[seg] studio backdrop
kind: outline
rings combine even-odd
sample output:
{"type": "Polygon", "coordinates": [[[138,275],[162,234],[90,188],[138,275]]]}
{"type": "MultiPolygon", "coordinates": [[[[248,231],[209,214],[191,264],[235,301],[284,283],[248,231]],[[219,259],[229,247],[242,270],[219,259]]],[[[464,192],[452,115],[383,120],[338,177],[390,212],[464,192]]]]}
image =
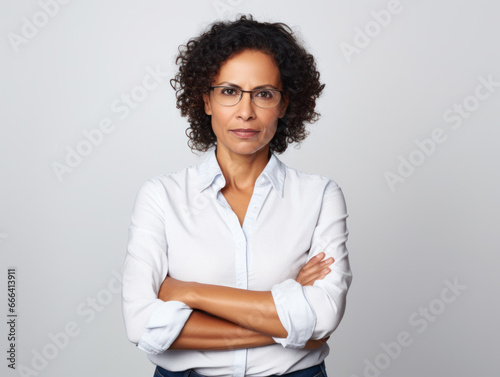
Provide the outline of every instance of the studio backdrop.
{"type": "Polygon", "coordinates": [[[380,0],[336,1],[193,0],[189,1],[117,0],[31,0],[0,3],[0,91],[0,281],[2,376],[39,376],[56,377],[153,376],[154,365],[127,339],[121,311],[121,282],[131,213],[138,188],[149,178],[201,163],[204,153],[191,153],[185,133],[188,124],[176,108],[175,93],[169,82],[175,73],[177,48],[216,20],[234,20],[240,14],[252,14],[257,21],[286,22],[315,57],[325,89],[316,106],[322,118],[308,127],[309,135],[299,147],[290,147],[279,159],[295,169],[332,178],[341,186],[348,206],[349,250],[353,278],[344,319],[329,341],[330,353],[326,360],[328,375],[347,377],[492,376],[498,373],[497,361],[500,308],[498,297],[500,157],[500,50],[498,46],[500,2],[492,0],[380,0]]]}

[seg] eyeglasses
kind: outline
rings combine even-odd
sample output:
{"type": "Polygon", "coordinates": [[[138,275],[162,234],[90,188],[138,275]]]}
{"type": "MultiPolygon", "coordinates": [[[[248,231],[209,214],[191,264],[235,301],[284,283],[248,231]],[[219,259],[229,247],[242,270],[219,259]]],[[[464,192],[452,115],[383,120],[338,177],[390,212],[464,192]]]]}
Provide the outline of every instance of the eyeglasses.
{"type": "Polygon", "coordinates": [[[223,106],[234,106],[240,102],[244,93],[250,93],[252,102],[257,106],[261,108],[271,108],[276,106],[280,103],[283,91],[275,89],[258,89],[247,91],[227,86],[213,86],[209,88],[214,92],[214,98],[217,103],[223,106]]]}

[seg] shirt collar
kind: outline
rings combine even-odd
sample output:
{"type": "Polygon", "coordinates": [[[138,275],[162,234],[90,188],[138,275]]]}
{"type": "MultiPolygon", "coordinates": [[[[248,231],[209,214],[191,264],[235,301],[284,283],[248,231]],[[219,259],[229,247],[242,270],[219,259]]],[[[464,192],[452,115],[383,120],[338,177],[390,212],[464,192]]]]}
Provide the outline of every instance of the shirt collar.
{"type": "MultiPolygon", "coordinates": [[[[220,189],[225,186],[225,180],[216,157],[215,148],[212,148],[206,152],[206,156],[200,165],[198,165],[198,170],[200,179],[199,184],[199,191],[202,191],[216,182],[221,181],[220,189]]],[[[257,177],[256,185],[264,185],[270,182],[280,197],[283,197],[283,192],[285,176],[285,165],[271,152],[271,156],[266,166],[258,178],[257,177]]]]}

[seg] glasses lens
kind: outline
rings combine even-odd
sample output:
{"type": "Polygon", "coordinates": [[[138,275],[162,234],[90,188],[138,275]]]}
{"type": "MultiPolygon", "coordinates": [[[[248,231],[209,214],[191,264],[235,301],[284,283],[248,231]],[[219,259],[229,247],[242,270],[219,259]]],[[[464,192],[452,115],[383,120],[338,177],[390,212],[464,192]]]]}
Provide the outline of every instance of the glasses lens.
{"type": "Polygon", "coordinates": [[[226,106],[231,106],[235,105],[240,101],[241,91],[237,89],[228,87],[214,87],[214,95],[215,101],[221,105],[226,106]]]}
{"type": "Polygon", "coordinates": [[[262,108],[268,108],[276,106],[280,101],[281,97],[281,93],[277,90],[263,89],[253,91],[253,100],[256,105],[262,108]]]}
{"type": "MultiPolygon", "coordinates": [[[[252,95],[253,101],[256,106],[263,108],[270,108],[278,105],[281,99],[281,94],[278,90],[264,89],[253,90],[252,95]]],[[[241,99],[242,91],[238,89],[229,87],[214,87],[213,89],[215,101],[221,105],[226,106],[233,106],[237,104],[241,99]]]]}

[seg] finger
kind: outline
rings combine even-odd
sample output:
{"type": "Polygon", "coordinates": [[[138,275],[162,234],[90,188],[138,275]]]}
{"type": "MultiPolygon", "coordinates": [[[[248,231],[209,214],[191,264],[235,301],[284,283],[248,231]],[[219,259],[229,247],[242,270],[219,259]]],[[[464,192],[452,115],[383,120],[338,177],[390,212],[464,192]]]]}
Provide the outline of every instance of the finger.
{"type": "Polygon", "coordinates": [[[329,272],[329,270],[327,271],[324,270],[326,269],[322,269],[314,272],[315,273],[308,274],[302,277],[302,280],[308,283],[312,283],[311,284],[316,280],[324,278],[329,272]]]}
{"type": "MultiPolygon", "coordinates": [[[[323,261],[321,260],[326,256],[324,252],[321,252],[309,260],[301,269],[306,271],[309,270],[318,266],[327,260],[323,261]]],[[[333,259],[332,261],[329,263],[333,263],[333,259]]],[[[331,257],[327,259],[328,261],[331,257]]]]}
{"type": "Polygon", "coordinates": [[[333,257],[330,257],[326,259],[322,260],[325,256],[326,256],[324,252],[321,252],[321,253],[312,258],[311,259],[304,267],[308,266],[308,269],[315,266],[320,265],[329,265],[333,263],[335,261],[333,257]]]}
{"type": "Polygon", "coordinates": [[[322,279],[332,270],[326,268],[334,262],[334,258],[330,257],[322,261],[321,259],[325,256],[325,252],[320,252],[312,258],[302,267],[297,276],[296,281],[300,283],[303,286],[309,285],[313,285],[315,280],[322,279]]]}
{"type": "Polygon", "coordinates": [[[318,263],[323,259],[325,255],[324,252],[321,252],[309,260],[302,268],[304,270],[306,270],[312,267],[318,263]]]}
{"type": "Polygon", "coordinates": [[[331,257],[321,262],[311,266],[307,269],[304,269],[299,272],[305,277],[308,277],[314,274],[320,273],[322,271],[327,267],[331,265],[334,261],[335,260],[331,257]]]}
{"type": "Polygon", "coordinates": [[[332,267],[330,266],[334,263],[334,259],[333,258],[329,258],[329,259],[322,261],[321,266],[320,264],[321,269],[327,268],[328,267],[332,267]]]}
{"type": "Polygon", "coordinates": [[[313,266],[306,270],[302,270],[300,271],[298,276],[301,280],[308,281],[312,279],[317,279],[320,275],[324,273],[324,271],[329,271],[327,272],[328,274],[331,270],[327,267],[333,263],[334,262],[326,260],[325,263],[320,263],[313,266]]]}
{"type": "Polygon", "coordinates": [[[324,265],[329,265],[333,263],[335,261],[333,257],[330,257],[326,259],[321,262],[324,265]]]}
{"type": "Polygon", "coordinates": [[[311,258],[309,262],[314,261],[314,262],[318,262],[322,260],[326,255],[324,252],[321,252],[319,253],[313,257],[311,258]]]}
{"type": "Polygon", "coordinates": [[[321,273],[322,276],[325,277],[327,275],[331,272],[331,269],[327,267],[323,269],[321,273]]]}
{"type": "Polygon", "coordinates": [[[328,268],[324,268],[326,269],[321,270],[314,274],[312,274],[308,276],[303,278],[304,283],[302,285],[304,286],[313,285],[315,281],[324,279],[331,271],[332,270],[328,268]]]}

